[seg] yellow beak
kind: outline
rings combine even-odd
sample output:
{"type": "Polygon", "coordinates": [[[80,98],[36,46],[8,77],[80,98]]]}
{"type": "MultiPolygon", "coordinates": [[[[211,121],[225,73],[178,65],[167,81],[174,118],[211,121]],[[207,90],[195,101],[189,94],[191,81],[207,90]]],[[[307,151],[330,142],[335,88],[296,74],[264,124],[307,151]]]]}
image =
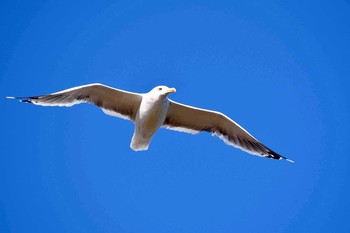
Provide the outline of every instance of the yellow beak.
{"type": "Polygon", "coordinates": [[[174,88],[169,88],[169,91],[168,89],[167,93],[171,93],[176,92],[176,89],[174,88]]]}

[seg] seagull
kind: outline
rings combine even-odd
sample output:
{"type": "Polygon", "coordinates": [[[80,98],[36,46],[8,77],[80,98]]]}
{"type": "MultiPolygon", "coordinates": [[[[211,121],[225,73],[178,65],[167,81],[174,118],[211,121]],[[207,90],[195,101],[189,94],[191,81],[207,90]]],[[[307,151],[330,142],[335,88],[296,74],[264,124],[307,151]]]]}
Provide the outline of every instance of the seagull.
{"type": "Polygon", "coordinates": [[[196,134],[200,132],[208,132],[220,138],[227,144],[257,156],[279,160],[283,159],[293,163],[294,161],[280,155],[262,144],[241,126],[221,112],[203,109],[183,104],[170,100],[167,96],[171,93],[177,92],[175,88],[170,88],[166,86],[157,86],[147,93],[138,93],[130,92],[114,88],[97,83],[75,87],[50,94],[38,96],[24,97],[6,97],[12,99],[17,99],[21,102],[44,106],[62,106],[69,107],[76,104],[85,103],[93,104],[101,108],[104,113],[117,117],[130,120],[134,123],[134,132],[130,146],[135,151],[147,150],[153,136],[160,127],[192,134],[196,134]]]}

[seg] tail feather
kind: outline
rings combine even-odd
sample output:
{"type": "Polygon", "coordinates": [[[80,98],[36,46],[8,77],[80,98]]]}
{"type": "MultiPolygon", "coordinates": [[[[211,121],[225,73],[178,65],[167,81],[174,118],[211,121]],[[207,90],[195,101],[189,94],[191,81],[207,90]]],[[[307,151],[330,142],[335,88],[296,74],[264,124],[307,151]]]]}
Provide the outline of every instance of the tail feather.
{"type": "Polygon", "coordinates": [[[147,150],[149,146],[149,144],[151,140],[151,138],[145,138],[140,135],[134,133],[130,146],[134,151],[138,151],[147,150]]]}

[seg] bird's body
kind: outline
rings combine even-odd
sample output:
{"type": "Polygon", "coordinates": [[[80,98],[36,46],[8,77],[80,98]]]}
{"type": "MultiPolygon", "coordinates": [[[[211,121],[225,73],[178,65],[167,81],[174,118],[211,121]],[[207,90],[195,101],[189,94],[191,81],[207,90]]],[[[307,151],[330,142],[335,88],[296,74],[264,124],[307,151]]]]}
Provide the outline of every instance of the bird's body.
{"type": "MultiPolygon", "coordinates": [[[[169,99],[165,96],[159,96],[152,92],[156,92],[156,90],[153,90],[149,93],[144,95],[137,113],[136,112],[135,125],[135,129],[130,146],[133,150],[137,151],[142,150],[147,150],[151,139],[154,134],[164,123],[169,105],[169,99]]],[[[170,90],[173,91],[174,89],[170,90]]]]}
{"type": "Polygon", "coordinates": [[[84,102],[91,103],[101,108],[106,114],[130,120],[134,122],[135,127],[130,146],[134,151],[147,150],[153,136],[160,127],[166,128],[183,132],[195,134],[203,131],[208,132],[219,137],[227,144],[241,149],[251,154],[274,159],[285,159],[291,162],[292,161],[278,154],[262,144],[244,129],[235,122],[223,114],[219,112],[202,109],[178,103],[167,98],[168,94],[177,91],[173,88],[169,88],[165,86],[159,86],[154,88],[148,93],[142,94],[124,91],[113,88],[100,84],[90,84],[88,85],[80,86],[47,95],[30,97],[7,97],[18,99],[22,102],[45,106],[70,106],[84,102]]]}

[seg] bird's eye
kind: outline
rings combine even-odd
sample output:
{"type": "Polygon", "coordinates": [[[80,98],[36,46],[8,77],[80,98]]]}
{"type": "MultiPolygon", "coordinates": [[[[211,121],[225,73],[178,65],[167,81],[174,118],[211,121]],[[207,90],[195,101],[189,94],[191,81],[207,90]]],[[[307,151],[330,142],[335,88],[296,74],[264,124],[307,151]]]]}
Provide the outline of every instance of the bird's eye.
{"type": "Polygon", "coordinates": [[[162,89],[162,87],[160,87],[157,89],[161,91],[162,89]]]}

